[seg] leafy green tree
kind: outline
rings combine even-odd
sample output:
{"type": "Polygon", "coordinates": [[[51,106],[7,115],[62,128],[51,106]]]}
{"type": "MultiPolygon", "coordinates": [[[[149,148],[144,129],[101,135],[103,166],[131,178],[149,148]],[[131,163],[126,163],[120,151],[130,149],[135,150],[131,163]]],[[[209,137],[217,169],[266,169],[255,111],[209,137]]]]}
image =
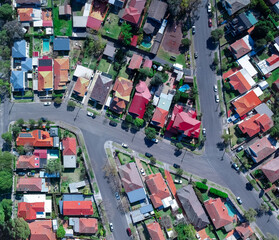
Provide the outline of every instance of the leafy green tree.
{"type": "Polygon", "coordinates": [[[5,23],[4,27],[3,25],[3,30],[6,30],[7,35],[9,38],[8,44],[11,46],[13,42],[14,41],[23,38],[25,33],[24,32],[22,24],[16,19],[17,20],[10,21],[5,23]]]}
{"type": "Polygon", "coordinates": [[[164,78],[162,74],[159,72],[157,72],[152,79],[150,83],[152,85],[158,86],[162,84],[164,82],[164,78]]]}
{"type": "Polygon", "coordinates": [[[145,134],[147,139],[151,140],[155,138],[156,138],[156,129],[151,127],[147,127],[146,129],[145,127],[145,134]]]}
{"type": "Polygon", "coordinates": [[[153,103],[152,105],[152,101],[151,101],[146,105],[146,109],[143,119],[147,122],[148,122],[152,119],[154,108],[153,103]]]}
{"type": "Polygon", "coordinates": [[[178,235],[177,238],[179,240],[186,240],[184,239],[190,240],[194,240],[196,239],[195,232],[196,232],[194,228],[191,224],[183,224],[181,223],[176,226],[175,225],[175,229],[178,235]]]}
{"type": "Polygon", "coordinates": [[[179,151],[183,149],[183,144],[179,142],[177,143],[175,144],[177,145],[175,145],[177,149],[178,151],[179,149],[179,151]]]}
{"type": "Polygon", "coordinates": [[[269,211],[269,206],[267,204],[263,203],[261,203],[259,210],[265,213],[269,211]]]}
{"type": "Polygon", "coordinates": [[[152,156],[151,158],[150,156],[150,163],[154,165],[156,164],[156,158],[152,156]]]}
{"type": "Polygon", "coordinates": [[[13,125],[12,128],[12,134],[14,138],[17,138],[18,134],[21,132],[22,128],[21,127],[17,125],[13,125]]]}
{"type": "Polygon", "coordinates": [[[150,77],[151,74],[150,73],[151,69],[150,69],[146,67],[145,68],[141,68],[139,69],[140,77],[140,78],[144,79],[143,78],[145,79],[146,77],[150,77]]]}
{"type": "Polygon", "coordinates": [[[24,147],[22,146],[18,146],[16,147],[16,151],[17,151],[19,155],[24,155],[25,153],[24,147]]]}
{"type": "Polygon", "coordinates": [[[33,119],[29,119],[29,123],[30,129],[34,129],[34,127],[36,123],[37,122],[33,119]]]}
{"type": "Polygon", "coordinates": [[[62,99],[61,97],[57,97],[54,99],[54,103],[58,105],[61,105],[63,100],[62,99]]]}
{"type": "Polygon", "coordinates": [[[131,31],[132,31],[132,27],[131,25],[126,23],[127,22],[124,22],[121,27],[121,35],[123,38],[123,42],[125,45],[129,45],[131,43],[131,39],[133,35],[131,31]]]}
{"type": "Polygon", "coordinates": [[[76,103],[73,101],[68,101],[68,102],[67,106],[71,108],[75,108],[76,107],[76,103]]]}
{"type": "Polygon", "coordinates": [[[134,125],[137,127],[142,127],[144,123],[144,120],[139,118],[136,118],[134,121],[134,125]]]}
{"type": "Polygon", "coordinates": [[[16,218],[13,222],[13,231],[14,239],[19,239],[23,240],[28,239],[28,238],[30,235],[30,231],[28,223],[22,218],[16,218]]]}
{"type": "Polygon", "coordinates": [[[43,124],[43,120],[41,119],[39,119],[37,123],[39,128],[41,128],[43,124]]]}
{"type": "Polygon", "coordinates": [[[126,122],[130,123],[134,123],[134,120],[132,116],[128,114],[127,115],[125,119],[126,122]]]}
{"type": "MultiPolygon", "coordinates": [[[[1,97],[5,96],[8,92],[9,88],[9,82],[7,81],[3,81],[5,80],[0,79],[0,95],[1,97]]],[[[0,69],[1,67],[3,74],[5,71],[3,73],[3,70],[7,69],[5,68],[10,68],[10,64],[7,65],[9,66],[4,66],[4,65],[6,61],[0,61],[0,69]]]]}
{"type": "Polygon", "coordinates": [[[86,50],[87,54],[92,55],[96,56],[94,57],[99,57],[102,53],[106,45],[106,44],[99,35],[98,37],[92,38],[94,37],[89,37],[86,41],[85,47],[86,45],[86,50]]]}
{"type": "Polygon", "coordinates": [[[255,209],[251,208],[250,208],[246,211],[244,211],[244,216],[246,220],[250,223],[255,221],[256,219],[256,217],[257,213],[255,209]]]}
{"type": "Polygon", "coordinates": [[[177,168],[176,173],[176,175],[181,176],[183,175],[183,169],[179,168],[177,168]]]}
{"type": "Polygon", "coordinates": [[[57,234],[56,232],[57,236],[57,238],[61,239],[65,236],[66,232],[64,228],[63,229],[63,225],[60,225],[57,230],[57,234]]]}
{"type": "Polygon", "coordinates": [[[4,141],[9,145],[13,144],[12,143],[13,137],[12,139],[12,134],[9,132],[5,132],[7,133],[3,133],[1,136],[4,141]]]}
{"type": "Polygon", "coordinates": [[[218,28],[216,29],[212,31],[211,30],[211,35],[212,39],[216,42],[223,37],[224,33],[225,32],[221,29],[218,28]]]}
{"type": "Polygon", "coordinates": [[[6,3],[4,4],[0,7],[0,18],[4,19],[5,20],[11,20],[12,18],[13,13],[13,9],[11,5],[6,3]]]}
{"type": "Polygon", "coordinates": [[[191,44],[191,40],[187,38],[185,38],[181,40],[181,44],[183,48],[184,47],[188,49],[189,48],[191,44]]]}
{"type": "Polygon", "coordinates": [[[233,135],[225,133],[220,137],[223,139],[224,144],[228,145],[230,141],[233,137],[233,135]]]}
{"type": "Polygon", "coordinates": [[[266,39],[264,38],[260,39],[259,39],[255,41],[255,46],[254,44],[255,48],[260,48],[264,47],[267,43],[266,39]]]}
{"type": "Polygon", "coordinates": [[[21,118],[17,120],[16,123],[18,126],[22,127],[24,124],[25,123],[23,119],[21,118]]]}
{"type": "Polygon", "coordinates": [[[61,163],[59,159],[52,159],[54,160],[49,160],[46,166],[46,172],[49,173],[61,173],[62,167],[61,168],[61,163]]]}

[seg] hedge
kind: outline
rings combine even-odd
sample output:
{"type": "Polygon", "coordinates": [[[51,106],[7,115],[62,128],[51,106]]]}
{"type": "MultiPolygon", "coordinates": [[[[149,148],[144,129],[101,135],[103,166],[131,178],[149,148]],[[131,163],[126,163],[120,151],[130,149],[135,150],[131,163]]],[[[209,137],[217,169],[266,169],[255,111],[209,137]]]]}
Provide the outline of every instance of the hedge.
{"type": "Polygon", "coordinates": [[[224,198],[228,198],[228,194],[219,190],[214,188],[210,188],[209,192],[217,196],[224,198]]]}
{"type": "Polygon", "coordinates": [[[206,190],[204,191],[208,190],[208,186],[205,184],[201,182],[195,182],[197,188],[202,190],[206,190]]]}

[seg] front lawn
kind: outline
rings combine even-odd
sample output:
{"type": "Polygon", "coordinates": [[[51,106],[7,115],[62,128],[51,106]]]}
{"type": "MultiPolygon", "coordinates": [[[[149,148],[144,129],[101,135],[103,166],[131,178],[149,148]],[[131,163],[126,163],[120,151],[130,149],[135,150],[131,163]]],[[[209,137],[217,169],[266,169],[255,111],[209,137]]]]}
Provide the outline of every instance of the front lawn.
{"type": "Polygon", "coordinates": [[[106,36],[110,37],[114,39],[118,39],[118,37],[121,31],[121,26],[118,25],[119,19],[118,15],[111,13],[110,13],[106,20],[106,21],[103,28],[104,33],[102,33],[106,36]]]}
{"type": "Polygon", "coordinates": [[[279,73],[279,68],[277,68],[277,69],[273,71],[270,77],[266,80],[268,83],[271,88],[272,83],[276,81],[278,79],[279,73]]]}
{"type": "Polygon", "coordinates": [[[149,167],[147,166],[149,166],[146,162],[142,161],[141,162],[141,163],[143,167],[146,174],[147,175],[153,174],[152,173],[149,167]]]}
{"type": "Polygon", "coordinates": [[[177,190],[182,188],[183,187],[188,185],[188,181],[185,179],[175,175],[176,174],[171,174],[171,176],[173,180],[174,181],[175,179],[180,180],[182,180],[182,184],[178,183],[176,183],[174,182],[175,186],[177,190]]]}
{"type": "Polygon", "coordinates": [[[53,16],[54,34],[56,36],[72,36],[72,22],[71,18],[70,20],[59,19],[59,7],[54,7],[53,10],[53,16]]]}
{"type": "Polygon", "coordinates": [[[107,73],[110,65],[110,63],[104,59],[101,59],[97,69],[102,72],[107,73]]]}
{"type": "Polygon", "coordinates": [[[122,166],[123,165],[124,165],[130,162],[134,162],[134,160],[128,155],[121,152],[119,152],[118,155],[117,155],[122,166]]]}
{"type": "Polygon", "coordinates": [[[221,240],[225,239],[227,235],[227,232],[225,230],[221,229],[217,231],[216,231],[218,238],[221,240]]]}
{"type": "Polygon", "coordinates": [[[177,54],[169,53],[165,51],[161,48],[159,48],[159,50],[157,54],[158,57],[170,63],[175,64],[173,63],[178,63],[182,65],[183,65],[184,68],[186,68],[185,55],[183,54],[175,55],[177,54]],[[170,60],[171,56],[175,56],[176,57],[176,61],[175,62],[170,60]]]}

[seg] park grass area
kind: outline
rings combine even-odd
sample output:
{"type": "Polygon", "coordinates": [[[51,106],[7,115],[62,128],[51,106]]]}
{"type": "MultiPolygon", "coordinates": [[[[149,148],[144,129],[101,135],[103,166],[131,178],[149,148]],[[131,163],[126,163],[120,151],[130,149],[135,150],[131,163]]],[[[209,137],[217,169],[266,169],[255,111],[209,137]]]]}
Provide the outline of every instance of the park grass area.
{"type": "Polygon", "coordinates": [[[124,165],[130,162],[134,162],[134,161],[129,155],[119,152],[118,155],[117,155],[122,166],[123,165],[124,165]]]}
{"type": "Polygon", "coordinates": [[[272,83],[276,81],[278,79],[279,73],[279,68],[277,68],[277,69],[273,71],[270,77],[266,80],[268,83],[271,88],[272,83]]]}
{"type": "Polygon", "coordinates": [[[53,16],[54,34],[56,36],[72,36],[72,20],[69,20],[59,19],[59,7],[54,7],[53,10],[53,16]]]}
{"type": "Polygon", "coordinates": [[[110,63],[104,59],[101,59],[100,61],[97,69],[102,72],[107,73],[110,66],[110,63]]]}
{"type": "Polygon", "coordinates": [[[118,21],[119,23],[119,19],[118,15],[111,13],[110,13],[106,20],[106,21],[103,28],[104,32],[105,37],[106,36],[117,40],[119,35],[121,31],[121,26],[119,26],[118,21]]]}
{"type": "Polygon", "coordinates": [[[162,48],[159,48],[159,50],[157,54],[158,57],[172,64],[177,63],[181,64],[185,69],[186,67],[185,57],[184,54],[180,54],[178,55],[164,51],[162,48]],[[171,56],[175,56],[176,57],[176,61],[172,61],[170,60],[171,56]]]}

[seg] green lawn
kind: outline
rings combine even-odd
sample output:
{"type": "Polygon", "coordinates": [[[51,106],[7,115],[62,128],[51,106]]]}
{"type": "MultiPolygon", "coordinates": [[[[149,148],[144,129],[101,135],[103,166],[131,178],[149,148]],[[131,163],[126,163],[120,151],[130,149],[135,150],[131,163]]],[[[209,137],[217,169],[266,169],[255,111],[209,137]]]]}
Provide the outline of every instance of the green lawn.
{"type": "Polygon", "coordinates": [[[55,7],[54,9],[53,7],[53,16],[54,34],[56,36],[72,36],[72,20],[69,20],[59,19],[59,7],[55,7]]]}
{"type": "Polygon", "coordinates": [[[118,157],[120,161],[121,165],[127,164],[128,163],[132,161],[133,161],[131,157],[129,155],[119,152],[118,155],[118,157]]]}
{"type": "Polygon", "coordinates": [[[41,50],[42,44],[42,40],[38,38],[35,38],[34,36],[33,47],[34,51],[37,52],[35,51],[40,52],[41,50]]]}
{"type": "Polygon", "coordinates": [[[126,65],[124,66],[123,66],[119,73],[119,76],[125,78],[127,78],[128,80],[129,76],[127,72],[126,73],[127,65],[126,65]]]}
{"type": "Polygon", "coordinates": [[[148,164],[142,161],[141,162],[141,163],[143,167],[146,174],[147,175],[153,174],[152,173],[148,167],[148,164]]]}
{"type": "Polygon", "coordinates": [[[178,55],[171,53],[169,53],[165,51],[161,48],[159,48],[159,50],[157,54],[158,57],[164,60],[173,64],[176,63],[182,64],[185,69],[186,67],[185,57],[184,54],[180,54],[178,55]],[[175,62],[170,60],[171,55],[176,57],[176,61],[175,62]]]}
{"type": "Polygon", "coordinates": [[[113,65],[111,65],[111,66],[108,73],[109,74],[113,77],[111,78],[114,79],[117,77],[118,73],[113,69],[113,65]]]}
{"type": "Polygon", "coordinates": [[[231,141],[231,145],[234,146],[237,144],[237,139],[238,139],[236,135],[235,134],[235,130],[234,126],[233,126],[229,128],[230,134],[234,136],[232,137],[231,141]]]}
{"type": "Polygon", "coordinates": [[[263,51],[259,56],[258,54],[258,58],[261,60],[264,60],[268,58],[270,56],[265,52],[267,51],[263,51]]]}
{"type": "Polygon", "coordinates": [[[225,93],[225,99],[227,103],[228,103],[239,95],[237,91],[231,90],[229,91],[224,91],[225,93]]]}
{"type": "Polygon", "coordinates": [[[225,231],[226,230],[221,229],[217,231],[216,230],[217,235],[220,240],[222,240],[226,238],[227,234],[225,231]]]}
{"type": "Polygon", "coordinates": [[[209,228],[209,225],[205,230],[207,234],[210,238],[211,239],[212,239],[216,238],[215,233],[214,235],[214,231],[213,233],[209,228]]]}
{"type": "Polygon", "coordinates": [[[155,166],[151,164],[149,165],[153,173],[155,174],[160,172],[158,168],[155,166]]]}
{"type": "Polygon", "coordinates": [[[111,13],[110,13],[106,20],[106,21],[103,28],[104,34],[106,36],[110,37],[114,39],[118,39],[118,37],[121,31],[121,26],[118,25],[119,19],[118,15],[111,13]]]}
{"type": "Polygon", "coordinates": [[[269,86],[271,86],[273,82],[275,82],[279,77],[278,78],[279,74],[279,68],[277,68],[277,69],[273,71],[271,75],[266,81],[268,82],[269,86]]]}
{"type": "Polygon", "coordinates": [[[104,59],[101,59],[97,69],[102,72],[107,73],[108,69],[110,65],[110,63],[104,59]]]}

